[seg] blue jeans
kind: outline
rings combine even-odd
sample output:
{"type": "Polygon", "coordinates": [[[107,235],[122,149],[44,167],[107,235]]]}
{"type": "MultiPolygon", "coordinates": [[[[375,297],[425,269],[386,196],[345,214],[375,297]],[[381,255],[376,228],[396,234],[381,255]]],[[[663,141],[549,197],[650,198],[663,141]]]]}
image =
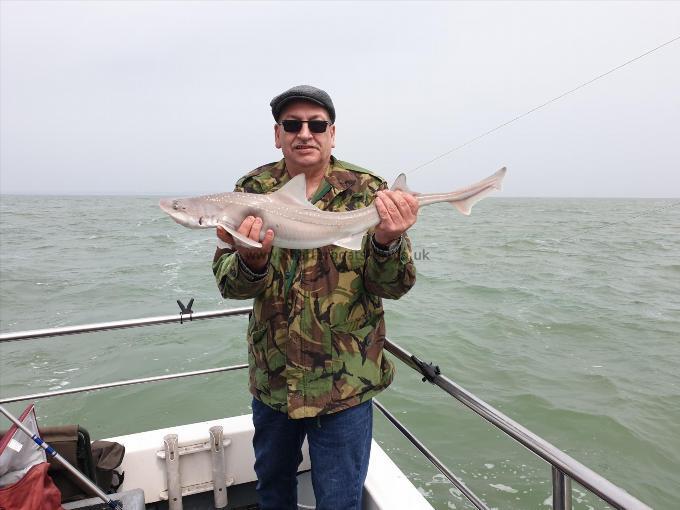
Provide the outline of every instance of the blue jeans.
{"type": "Polygon", "coordinates": [[[372,405],[370,400],[357,406],[335,413],[313,418],[291,419],[285,414],[274,410],[254,398],[252,404],[255,432],[253,443],[255,454],[255,469],[258,479],[256,487],[261,510],[297,510],[297,469],[302,461],[301,448],[306,435],[308,439],[313,485],[317,510],[361,510],[363,485],[367,474],[372,435],[372,405]]]}

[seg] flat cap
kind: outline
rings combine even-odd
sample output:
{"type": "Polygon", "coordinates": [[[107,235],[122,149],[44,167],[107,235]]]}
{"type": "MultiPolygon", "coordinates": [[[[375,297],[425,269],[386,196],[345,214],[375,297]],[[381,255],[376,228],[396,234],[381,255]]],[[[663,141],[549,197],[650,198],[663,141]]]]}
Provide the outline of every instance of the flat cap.
{"type": "Polygon", "coordinates": [[[335,109],[332,101],[329,95],[325,91],[309,85],[299,85],[289,89],[278,95],[271,100],[270,104],[274,118],[278,122],[279,116],[285,105],[290,101],[301,100],[313,102],[325,108],[328,112],[330,117],[331,123],[335,123],[335,109]]]}

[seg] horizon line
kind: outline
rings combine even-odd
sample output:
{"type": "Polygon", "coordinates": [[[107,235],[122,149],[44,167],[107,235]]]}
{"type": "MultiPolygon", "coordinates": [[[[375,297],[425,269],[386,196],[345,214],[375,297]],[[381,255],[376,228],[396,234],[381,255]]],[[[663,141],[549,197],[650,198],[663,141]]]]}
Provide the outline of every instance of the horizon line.
{"type": "MultiPolygon", "coordinates": [[[[182,197],[208,195],[215,193],[193,192],[152,192],[142,193],[120,192],[66,192],[62,193],[48,192],[30,192],[17,191],[13,192],[0,192],[0,197],[91,197],[122,197],[137,198],[173,196],[182,197]]],[[[492,199],[520,198],[527,199],[656,199],[673,200],[680,199],[680,196],[632,196],[628,195],[602,196],[548,195],[511,195],[497,196],[486,197],[492,199]]]]}

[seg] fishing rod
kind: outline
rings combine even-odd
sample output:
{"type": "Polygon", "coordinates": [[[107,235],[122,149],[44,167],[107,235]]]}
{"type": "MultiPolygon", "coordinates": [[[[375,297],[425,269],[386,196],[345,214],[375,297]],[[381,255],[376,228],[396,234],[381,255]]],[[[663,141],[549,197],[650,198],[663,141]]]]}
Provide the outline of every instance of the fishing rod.
{"type": "Polygon", "coordinates": [[[4,406],[0,405],[0,412],[6,416],[11,421],[22,431],[26,434],[51,457],[66,469],[99,498],[103,500],[112,510],[123,510],[122,504],[109,498],[102,490],[67,461],[48,444],[40,438],[37,434],[33,434],[27,427],[7,410],[4,406]]]}

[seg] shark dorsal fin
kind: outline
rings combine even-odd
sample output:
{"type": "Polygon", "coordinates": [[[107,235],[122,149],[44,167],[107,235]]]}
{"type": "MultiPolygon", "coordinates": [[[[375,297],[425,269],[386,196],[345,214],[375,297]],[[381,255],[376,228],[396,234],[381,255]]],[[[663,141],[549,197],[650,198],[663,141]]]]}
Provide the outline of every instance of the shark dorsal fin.
{"type": "Polygon", "coordinates": [[[298,174],[273,193],[270,196],[272,200],[292,205],[302,206],[308,208],[316,209],[315,206],[310,203],[306,195],[306,179],[304,174],[298,174]]]}
{"type": "Polygon", "coordinates": [[[390,189],[392,191],[400,190],[406,192],[410,192],[410,190],[407,185],[406,181],[406,177],[404,173],[401,173],[396,179],[390,189]]]}

